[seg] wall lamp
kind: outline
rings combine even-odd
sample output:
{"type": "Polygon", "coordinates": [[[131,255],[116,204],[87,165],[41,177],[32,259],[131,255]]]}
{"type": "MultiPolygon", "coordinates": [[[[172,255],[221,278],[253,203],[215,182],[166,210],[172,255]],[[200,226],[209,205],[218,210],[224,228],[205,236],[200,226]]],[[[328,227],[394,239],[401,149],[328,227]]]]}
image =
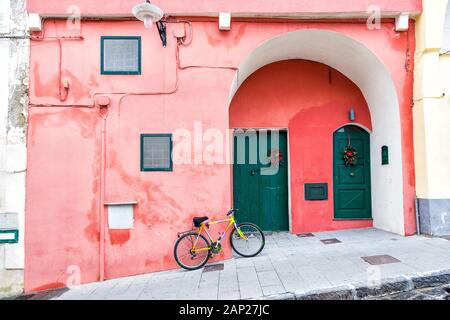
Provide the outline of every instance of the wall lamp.
{"type": "Polygon", "coordinates": [[[351,107],[349,111],[349,120],[351,121],[355,121],[355,111],[353,107],[351,107]]]}
{"type": "Polygon", "coordinates": [[[132,12],[135,17],[139,20],[143,21],[146,29],[150,30],[154,24],[156,24],[160,38],[164,48],[167,44],[167,38],[166,27],[165,23],[161,20],[164,16],[164,12],[157,6],[153,4],[148,0],[145,2],[137,5],[133,7],[132,12]]]}

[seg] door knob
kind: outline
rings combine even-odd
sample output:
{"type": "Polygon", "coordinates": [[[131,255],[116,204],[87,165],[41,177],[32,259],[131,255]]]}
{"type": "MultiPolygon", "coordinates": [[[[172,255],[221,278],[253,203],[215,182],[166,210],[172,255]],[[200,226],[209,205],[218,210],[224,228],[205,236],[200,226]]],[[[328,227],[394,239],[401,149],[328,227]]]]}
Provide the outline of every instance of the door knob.
{"type": "Polygon", "coordinates": [[[354,173],[352,172],[351,171],[349,175],[352,177],[354,176],[354,173]]]}
{"type": "Polygon", "coordinates": [[[255,170],[251,170],[251,172],[250,172],[253,177],[256,173],[256,171],[255,170]]]}

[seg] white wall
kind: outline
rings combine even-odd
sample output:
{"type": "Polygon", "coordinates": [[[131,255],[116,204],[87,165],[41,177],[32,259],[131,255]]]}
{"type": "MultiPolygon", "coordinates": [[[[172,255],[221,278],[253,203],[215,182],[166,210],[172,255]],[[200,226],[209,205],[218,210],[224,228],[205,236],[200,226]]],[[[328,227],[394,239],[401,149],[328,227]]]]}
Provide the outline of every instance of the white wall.
{"type": "Polygon", "coordinates": [[[447,5],[447,7],[445,19],[443,35],[443,51],[450,51],[450,1],[447,5]]]}
{"type": "Polygon", "coordinates": [[[394,84],[388,70],[369,49],[355,40],[336,32],[314,29],[308,29],[291,32],[269,40],[254,50],[242,63],[232,85],[230,96],[230,101],[242,83],[254,72],[265,65],[278,61],[290,59],[304,59],[319,62],[330,66],[344,74],[358,86],[366,99],[371,113],[373,132],[371,136],[371,156],[373,160],[371,165],[372,185],[372,210],[375,227],[399,234],[404,235],[403,182],[400,116],[398,100],[394,84]],[[384,144],[389,146],[390,165],[381,166],[381,148],[384,144]]]}
{"type": "Polygon", "coordinates": [[[416,28],[415,76],[414,83],[414,139],[416,183],[417,198],[422,199],[445,199],[450,200],[450,148],[447,147],[450,135],[450,10],[450,1],[444,0],[423,0],[424,12],[417,20],[416,28]]]}
{"type": "Polygon", "coordinates": [[[17,35],[22,36],[27,34],[26,23],[25,0],[0,0],[0,7],[0,152],[0,228],[5,228],[6,221],[11,221],[10,216],[14,217],[13,221],[18,221],[19,237],[19,243],[0,243],[0,297],[18,294],[23,291],[24,241],[25,179],[26,159],[26,135],[27,103],[29,40],[13,38],[17,35]]]}

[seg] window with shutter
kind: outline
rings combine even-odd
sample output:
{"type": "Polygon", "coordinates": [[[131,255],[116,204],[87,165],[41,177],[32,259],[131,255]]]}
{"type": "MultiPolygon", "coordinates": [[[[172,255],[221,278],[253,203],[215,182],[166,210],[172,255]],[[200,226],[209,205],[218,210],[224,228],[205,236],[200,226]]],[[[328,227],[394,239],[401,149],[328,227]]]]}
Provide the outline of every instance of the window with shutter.
{"type": "Polygon", "coordinates": [[[101,74],[141,74],[141,37],[121,36],[103,36],[101,39],[101,74]]]}
{"type": "Polygon", "coordinates": [[[172,159],[171,155],[172,151],[172,134],[141,134],[141,171],[172,171],[172,159]]]}

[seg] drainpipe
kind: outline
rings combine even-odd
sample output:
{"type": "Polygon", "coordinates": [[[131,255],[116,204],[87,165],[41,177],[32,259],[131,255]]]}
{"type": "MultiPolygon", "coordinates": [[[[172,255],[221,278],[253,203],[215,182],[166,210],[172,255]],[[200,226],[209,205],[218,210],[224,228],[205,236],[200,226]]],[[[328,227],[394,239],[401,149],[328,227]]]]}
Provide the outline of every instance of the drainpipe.
{"type": "Polygon", "coordinates": [[[420,227],[420,215],[418,202],[418,198],[416,196],[415,201],[416,218],[416,223],[417,235],[419,235],[421,234],[420,227]]]}
{"type": "Polygon", "coordinates": [[[101,118],[101,153],[100,176],[100,192],[99,215],[99,226],[100,230],[99,249],[99,281],[105,281],[105,226],[106,222],[105,215],[105,187],[106,153],[106,121],[109,113],[108,108],[110,101],[109,97],[105,96],[97,96],[95,100],[95,104],[99,107],[99,114],[101,118]]]}
{"type": "Polygon", "coordinates": [[[104,281],[105,261],[105,208],[104,204],[105,194],[105,156],[106,152],[105,148],[106,138],[106,121],[108,113],[101,115],[102,120],[101,129],[101,157],[100,180],[101,187],[100,190],[100,209],[99,220],[100,234],[99,255],[100,271],[99,269],[100,277],[99,281],[104,281]]]}

